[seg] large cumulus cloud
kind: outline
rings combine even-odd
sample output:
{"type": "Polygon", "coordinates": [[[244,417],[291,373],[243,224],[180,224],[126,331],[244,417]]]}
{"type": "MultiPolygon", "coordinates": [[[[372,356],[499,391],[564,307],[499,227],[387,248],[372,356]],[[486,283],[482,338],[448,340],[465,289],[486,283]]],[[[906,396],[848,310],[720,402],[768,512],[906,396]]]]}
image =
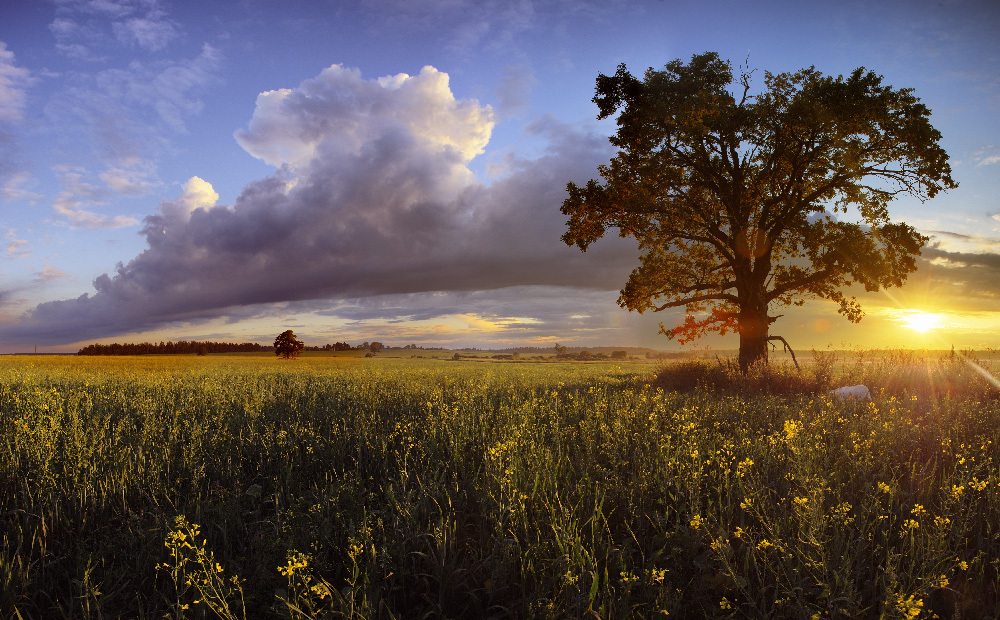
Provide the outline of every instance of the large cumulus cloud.
{"type": "Polygon", "coordinates": [[[634,246],[624,242],[601,243],[585,255],[559,242],[565,219],[559,212],[566,182],[587,180],[610,154],[607,141],[550,119],[539,119],[528,128],[548,140],[548,150],[536,160],[507,159],[505,176],[487,186],[469,170],[469,162],[485,149],[494,124],[492,109],[473,100],[457,100],[450,90],[447,75],[427,66],[416,76],[401,74],[366,81],[358,71],[334,65],[297,88],[262,92],[249,125],[235,137],[249,153],[277,167],[276,173],[248,185],[233,205],[221,205],[208,180],[192,177],[177,200],[164,202],[143,224],[148,247],[131,261],[94,280],[95,292],[75,299],[42,303],[4,332],[24,336],[25,341],[69,342],[146,329],[171,322],[214,318],[253,304],[316,299],[342,299],[439,291],[484,291],[516,286],[562,286],[605,290],[618,289],[635,260],[634,246]]]}

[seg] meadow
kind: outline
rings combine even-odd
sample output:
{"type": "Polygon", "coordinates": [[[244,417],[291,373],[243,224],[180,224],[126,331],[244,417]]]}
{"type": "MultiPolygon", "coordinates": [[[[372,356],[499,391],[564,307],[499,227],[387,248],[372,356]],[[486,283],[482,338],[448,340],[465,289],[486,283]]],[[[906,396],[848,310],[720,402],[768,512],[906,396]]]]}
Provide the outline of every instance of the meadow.
{"type": "Polygon", "coordinates": [[[786,365],[740,378],[730,364],[707,361],[655,365],[631,362],[543,363],[305,356],[292,362],[257,356],[62,357],[0,356],[0,616],[7,618],[897,618],[1000,617],[1000,392],[985,374],[1000,375],[996,357],[898,351],[815,354],[800,373],[786,365]],[[826,389],[864,382],[874,393],[871,402],[831,400],[826,389]]]}

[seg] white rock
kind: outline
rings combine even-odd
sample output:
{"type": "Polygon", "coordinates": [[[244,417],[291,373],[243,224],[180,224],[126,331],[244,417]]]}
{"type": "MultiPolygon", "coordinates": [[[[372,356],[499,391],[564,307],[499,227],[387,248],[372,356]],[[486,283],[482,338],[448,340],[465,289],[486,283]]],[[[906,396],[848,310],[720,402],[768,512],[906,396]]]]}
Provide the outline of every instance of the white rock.
{"type": "Polygon", "coordinates": [[[829,394],[835,398],[843,400],[851,400],[855,399],[862,400],[871,400],[871,395],[869,389],[864,385],[855,385],[853,386],[846,386],[830,391],[829,394]]]}

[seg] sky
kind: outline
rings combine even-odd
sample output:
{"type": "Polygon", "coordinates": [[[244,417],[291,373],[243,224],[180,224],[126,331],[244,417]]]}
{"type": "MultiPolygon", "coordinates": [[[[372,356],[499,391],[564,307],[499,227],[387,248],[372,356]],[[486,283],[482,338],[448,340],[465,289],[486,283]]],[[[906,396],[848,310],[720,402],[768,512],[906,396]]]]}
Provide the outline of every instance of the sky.
{"type": "MultiPolygon", "coordinates": [[[[786,2],[655,0],[295,0],[195,1],[143,0],[5,0],[0,6],[0,352],[72,352],[89,343],[195,340],[268,342],[288,328],[308,345],[377,340],[389,345],[497,348],[562,345],[680,347],[657,333],[659,323],[679,324],[682,312],[629,313],[615,302],[639,256],[634,241],[609,234],[584,253],[559,241],[567,219],[559,212],[568,182],[585,183],[613,156],[614,119],[596,120],[595,78],[625,63],[634,74],[707,51],[756,69],[755,77],[810,67],[834,76],[864,65],[896,88],[911,88],[929,108],[960,187],[925,203],[910,197],[893,202],[890,213],[931,238],[905,286],[873,294],[855,290],[867,315],[858,325],[845,320],[832,302],[817,301],[785,309],[771,330],[797,348],[1000,347],[1000,36],[1000,6],[994,0],[786,2]]],[[[686,348],[735,349],[739,336],[711,336],[686,348]]]]}

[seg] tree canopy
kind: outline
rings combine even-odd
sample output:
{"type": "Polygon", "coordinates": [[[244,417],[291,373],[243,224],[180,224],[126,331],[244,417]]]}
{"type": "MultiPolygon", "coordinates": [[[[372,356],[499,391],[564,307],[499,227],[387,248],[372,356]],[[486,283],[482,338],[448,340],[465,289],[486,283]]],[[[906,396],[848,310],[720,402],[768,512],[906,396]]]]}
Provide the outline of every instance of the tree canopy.
{"type": "Polygon", "coordinates": [[[286,359],[296,357],[304,350],[305,346],[303,342],[298,340],[292,330],[286,330],[277,336],[274,343],[275,354],[286,359]]]}
{"type": "Polygon", "coordinates": [[[592,180],[582,187],[570,182],[561,211],[569,217],[563,241],[584,251],[610,229],[637,240],[641,259],[619,295],[620,306],[641,312],[683,307],[687,311],[683,324],[660,331],[685,343],[712,331],[740,334],[740,367],[767,359],[767,341],[785,339],[768,333],[776,318],[769,310],[819,297],[839,303],[839,312],[854,323],[864,316],[856,297],[845,295],[844,288],[859,284],[869,291],[903,284],[927,239],[908,224],[890,222],[888,203],[903,193],[925,200],[955,186],[946,152],[938,145],[941,135],[929,122],[930,110],[909,90],[883,85],[882,77],[861,67],[848,76],[826,77],[813,67],[793,73],[764,74],[764,91],[751,95],[752,71],[733,72],[731,64],[712,52],[693,56],[689,64],[675,59],[662,70],[648,69],[640,81],[621,64],[614,76],[598,75],[594,100],[601,120],[618,113],[616,134],[610,139],[620,152],[598,170],[603,182],[592,180]]]}

